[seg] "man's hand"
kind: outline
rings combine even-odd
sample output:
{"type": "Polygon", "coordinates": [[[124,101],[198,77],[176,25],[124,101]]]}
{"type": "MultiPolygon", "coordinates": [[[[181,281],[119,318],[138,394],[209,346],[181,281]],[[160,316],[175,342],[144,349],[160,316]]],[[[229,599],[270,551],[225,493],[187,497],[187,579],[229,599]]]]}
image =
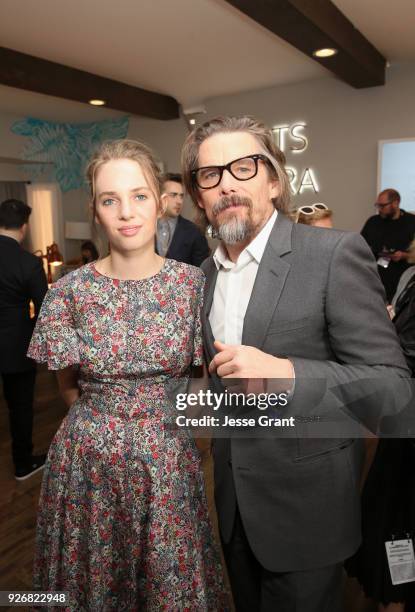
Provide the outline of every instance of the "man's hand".
{"type": "Polygon", "coordinates": [[[395,314],[395,310],[393,305],[390,304],[386,306],[389,316],[391,320],[394,318],[395,314]]]}
{"type": "Polygon", "coordinates": [[[406,260],[408,256],[408,253],[404,251],[396,251],[390,255],[390,259],[394,262],[397,262],[402,260],[406,260]]]}
{"type": "Polygon", "coordinates": [[[209,374],[215,373],[222,378],[240,378],[249,379],[253,378],[272,379],[276,378],[293,379],[294,375],[292,363],[287,359],[282,359],[265,353],[254,347],[241,345],[228,345],[216,340],[214,345],[218,352],[209,364],[209,374]]]}

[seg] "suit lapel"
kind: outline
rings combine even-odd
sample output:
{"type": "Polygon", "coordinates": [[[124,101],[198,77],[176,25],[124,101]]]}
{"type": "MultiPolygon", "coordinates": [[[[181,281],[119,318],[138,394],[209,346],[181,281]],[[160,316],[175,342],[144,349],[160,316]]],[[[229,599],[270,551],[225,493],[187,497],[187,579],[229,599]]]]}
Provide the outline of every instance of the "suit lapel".
{"type": "Polygon", "coordinates": [[[176,253],[177,247],[180,243],[181,239],[181,231],[182,225],[181,220],[182,218],[179,214],[177,221],[175,229],[166,255],[167,258],[173,258],[176,253]]]}
{"type": "Polygon", "coordinates": [[[204,305],[202,315],[202,324],[205,332],[204,336],[205,336],[206,347],[209,354],[213,356],[216,352],[213,345],[214,339],[209,319],[210,310],[212,305],[214,292],[218,271],[212,257],[211,256],[203,266],[204,271],[206,275],[206,279],[204,299],[204,305]]]}
{"type": "Polygon", "coordinates": [[[268,328],[277,306],[291,265],[281,257],[291,251],[291,234],[293,224],[280,212],[275,223],[259,266],[255,282],[244,320],[242,344],[259,348],[263,346],[268,328]]]}

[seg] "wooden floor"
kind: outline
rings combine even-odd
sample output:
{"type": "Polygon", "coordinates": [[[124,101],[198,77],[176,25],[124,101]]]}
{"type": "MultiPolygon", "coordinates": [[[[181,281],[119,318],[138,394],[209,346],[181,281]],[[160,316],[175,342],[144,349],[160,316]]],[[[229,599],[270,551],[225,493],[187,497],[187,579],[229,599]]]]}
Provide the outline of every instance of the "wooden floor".
{"type": "MultiPolygon", "coordinates": [[[[8,411],[1,394],[0,401],[0,559],[0,590],[32,590],[32,572],[34,537],[37,505],[42,473],[40,472],[27,480],[18,482],[14,478],[10,439],[8,427],[8,411]]],[[[52,438],[66,412],[63,402],[59,399],[55,377],[45,370],[39,370],[37,378],[33,442],[35,454],[46,453],[52,438]]]]}
{"type": "MultiPolygon", "coordinates": [[[[0,391],[0,563],[0,590],[31,590],[32,580],[32,569],[36,511],[42,473],[37,474],[26,481],[18,482],[14,479],[10,448],[7,410],[0,391]]],[[[39,454],[47,451],[50,442],[67,410],[58,395],[56,382],[53,374],[39,368],[36,386],[34,433],[33,437],[35,448],[35,453],[39,454]]],[[[345,612],[371,612],[375,609],[369,601],[365,600],[356,582],[345,578],[345,590],[344,594],[345,612]]],[[[210,510],[214,523],[217,519],[214,514],[212,464],[208,454],[204,453],[204,469],[210,510]]]]}

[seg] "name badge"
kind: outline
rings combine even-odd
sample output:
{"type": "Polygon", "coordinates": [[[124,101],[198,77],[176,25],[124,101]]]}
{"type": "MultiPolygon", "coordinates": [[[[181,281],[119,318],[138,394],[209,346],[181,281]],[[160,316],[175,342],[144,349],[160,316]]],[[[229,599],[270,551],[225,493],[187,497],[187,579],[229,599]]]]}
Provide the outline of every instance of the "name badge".
{"type": "Polygon", "coordinates": [[[384,268],[388,268],[389,265],[391,260],[381,256],[377,260],[377,265],[378,265],[384,268]]]}
{"type": "Polygon", "coordinates": [[[415,581],[415,561],[413,544],[412,539],[402,539],[400,540],[394,540],[385,542],[386,552],[388,561],[392,584],[397,585],[415,581]]]}

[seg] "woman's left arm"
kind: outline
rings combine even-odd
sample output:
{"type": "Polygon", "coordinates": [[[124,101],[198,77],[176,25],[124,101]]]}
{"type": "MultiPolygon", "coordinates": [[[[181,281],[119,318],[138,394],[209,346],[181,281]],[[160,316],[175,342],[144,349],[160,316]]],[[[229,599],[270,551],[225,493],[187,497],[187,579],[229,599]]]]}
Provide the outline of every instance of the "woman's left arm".
{"type": "Polygon", "coordinates": [[[74,367],[70,366],[56,372],[58,383],[59,391],[67,406],[70,407],[78,399],[80,395],[78,383],[78,371],[74,367]]]}

